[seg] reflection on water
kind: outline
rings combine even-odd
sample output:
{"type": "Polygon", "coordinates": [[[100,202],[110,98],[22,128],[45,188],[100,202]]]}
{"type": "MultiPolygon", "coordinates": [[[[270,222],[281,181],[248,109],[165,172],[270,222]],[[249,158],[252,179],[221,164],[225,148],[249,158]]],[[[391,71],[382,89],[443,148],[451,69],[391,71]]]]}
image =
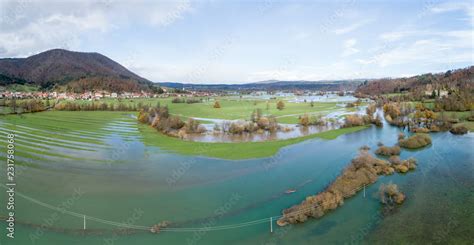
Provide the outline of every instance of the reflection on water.
{"type": "Polygon", "coordinates": [[[185,140],[195,141],[202,142],[252,142],[274,140],[281,140],[305,136],[317,133],[339,128],[339,125],[335,123],[328,123],[328,125],[320,126],[308,126],[306,127],[295,124],[279,124],[287,130],[280,130],[276,132],[264,131],[260,133],[257,132],[253,133],[244,132],[241,134],[231,134],[213,131],[213,125],[207,124],[206,131],[208,132],[200,134],[189,134],[184,137],[185,140]]]}
{"type": "MultiPolygon", "coordinates": [[[[204,120],[211,121],[215,124],[200,124],[206,129],[206,132],[199,134],[187,134],[183,139],[185,140],[201,142],[253,142],[273,140],[281,140],[305,136],[330,130],[337,129],[344,123],[344,116],[352,114],[364,115],[365,113],[366,106],[359,106],[353,111],[348,111],[344,109],[339,110],[329,113],[322,118],[327,121],[326,125],[319,126],[311,125],[307,127],[296,124],[288,124],[278,123],[283,128],[275,132],[264,131],[260,133],[256,132],[252,133],[244,132],[241,134],[235,134],[223,133],[220,131],[214,131],[215,125],[221,125],[227,120],[220,119],[198,118],[194,118],[197,120],[204,120]]],[[[222,126],[218,127],[222,129],[222,126]]]]}
{"type": "Polygon", "coordinates": [[[298,96],[293,99],[288,100],[291,102],[299,103],[310,102],[353,102],[357,101],[357,98],[351,95],[340,96],[336,94],[327,94],[323,95],[310,95],[298,96]]]}

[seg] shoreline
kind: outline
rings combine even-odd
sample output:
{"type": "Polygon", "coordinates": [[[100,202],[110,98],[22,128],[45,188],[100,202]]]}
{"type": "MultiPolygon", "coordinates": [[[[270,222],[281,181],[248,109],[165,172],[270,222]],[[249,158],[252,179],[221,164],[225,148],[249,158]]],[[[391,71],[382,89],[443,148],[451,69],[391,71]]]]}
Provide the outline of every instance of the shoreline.
{"type": "Polygon", "coordinates": [[[371,126],[361,126],[346,128],[335,129],[300,137],[281,140],[275,140],[252,142],[204,142],[188,141],[165,135],[149,126],[140,124],[138,128],[142,133],[145,145],[149,145],[158,147],[171,153],[192,156],[199,156],[211,158],[230,160],[246,160],[270,157],[276,154],[281,148],[311,139],[317,138],[325,140],[330,140],[335,139],[341,135],[352,133],[369,128],[371,126]],[[233,149],[239,149],[238,153],[233,149]]]}

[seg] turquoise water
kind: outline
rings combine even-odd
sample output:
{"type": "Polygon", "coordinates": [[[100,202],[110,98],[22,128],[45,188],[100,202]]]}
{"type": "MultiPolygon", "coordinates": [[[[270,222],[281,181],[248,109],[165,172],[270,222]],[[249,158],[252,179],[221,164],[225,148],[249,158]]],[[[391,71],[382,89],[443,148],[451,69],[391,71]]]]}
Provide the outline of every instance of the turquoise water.
{"type": "MultiPolygon", "coordinates": [[[[403,244],[450,243],[471,244],[473,240],[474,220],[473,214],[474,200],[474,154],[472,150],[474,134],[455,136],[449,133],[432,133],[433,145],[418,151],[402,151],[401,158],[416,157],[419,163],[417,170],[403,175],[397,174],[379,179],[377,183],[367,188],[365,198],[361,192],[346,201],[343,206],[318,220],[312,219],[303,224],[279,227],[273,221],[273,233],[270,232],[270,217],[280,215],[281,211],[324,189],[352,159],[362,145],[369,145],[374,152],[379,141],[387,145],[395,144],[399,129],[387,125],[382,129],[373,127],[366,130],[342,136],[330,141],[314,139],[284,148],[276,155],[270,158],[234,161],[177,155],[144,145],[134,123],[115,123],[108,128],[123,132],[104,134],[108,147],[98,148],[93,152],[57,147],[53,150],[92,160],[78,160],[51,157],[48,161],[33,161],[38,167],[17,167],[17,192],[25,196],[16,195],[16,230],[14,239],[7,239],[3,233],[1,239],[2,244],[233,244],[403,244]],[[173,227],[199,227],[228,225],[263,219],[269,220],[257,224],[225,230],[213,231],[165,232],[154,234],[144,230],[122,230],[118,227],[94,221],[93,218],[147,227],[165,220],[170,221],[173,227]],[[391,181],[397,185],[408,196],[404,205],[389,213],[382,213],[376,194],[380,184],[391,181]],[[69,211],[87,216],[85,232],[83,218],[45,207],[39,204],[49,204],[53,206],[66,206],[69,211]],[[292,194],[283,194],[286,190],[294,188],[298,191],[292,194]]],[[[5,203],[6,195],[1,195],[1,203],[5,203]]],[[[2,217],[7,211],[2,207],[2,217]]],[[[5,234],[5,222],[1,231],[5,234]]],[[[5,169],[0,173],[5,177],[5,169]]]]}

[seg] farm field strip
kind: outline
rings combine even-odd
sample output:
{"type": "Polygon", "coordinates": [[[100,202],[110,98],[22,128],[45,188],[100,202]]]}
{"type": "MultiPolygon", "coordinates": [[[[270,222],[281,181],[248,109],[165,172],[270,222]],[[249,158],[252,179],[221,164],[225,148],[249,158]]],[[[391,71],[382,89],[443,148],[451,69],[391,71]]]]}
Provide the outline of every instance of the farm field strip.
{"type": "MultiPolygon", "coordinates": [[[[37,146],[47,147],[48,146],[53,146],[78,150],[85,151],[96,151],[97,147],[93,148],[85,148],[76,146],[68,145],[61,143],[50,141],[46,141],[43,139],[36,139],[32,137],[27,137],[17,136],[16,139],[17,142],[23,142],[36,145],[37,146]]],[[[1,134],[5,135],[9,134],[8,133],[4,131],[0,131],[1,134]]]]}
{"type": "Polygon", "coordinates": [[[7,126],[4,130],[0,132],[6,133],[11,132],[15,132],[20,137],[27,137],[25,140],[27,140],[31,138],[43,141],[50,142],[54,142],[66,145],[70,145],[78,147],[90,147],[90,144],[96,145],[98,146],[103,145],[103,141],[99,140],[88,140],[83,138],[70,136],[72,135],[57,133],[46,133],[40,130],[41,129],[35,130],[23,130],[15,129],[15,126],[7,126]]]}
{"type": "MultiPolygon", "coordinates": [[[[134,135],[137,131],[136,127],[131,126],[136,125],[135,121],[116,122],[112,122],[109,120],[103,120],[100,122],[93,125],[87,127],[87,130],[83,129],[77,130],[73,128],[62,126],[51,126],[44,123],[38,123],[34,124],[30,122],[19,120],[17,120],[10,123],[5,122],[13,127],[21,127],[26,129],[33,130],[37,133],[41,133],[37,131],[41,129],[44,133],[53,134],[58,134],[58,132],[66,132],[68,136],[78,137],[81,138],[95,140],[99,138],[101,139],[106,137],[110,135],[110,133],[117,133],[125,136],[134,135]],[[25,124],[30,126],[24,126],[25,124]]],[[[71,122],[64,120],[66,124],[72,123],[71,122]]],[[[44,121],[50,121],[46,117],[44,121]]],[[[80,139],[76,139],[74,140],[81,141],[80,139]]]]}
{"type": "MultiPolygon", "coordinates": [[[[78,132],[80,131],[72,131],[67,133],[69,134],[67,135],[88,139],[95,139],[101,134],[97,134],[86,131],[78,132]]],[[[15,128],[20,128],[26,131],[30,130],[31,131],[37,131],[40,129],[25,126],[12,124],[10,123],[5,123],[5,124],[15,128]]],[[[40,131],[50,134],[58,134],[58,132],[50,129],[47,130],[45,129],[40,131]]]]}
{"type": "MultiPolygon", "coordinates": [[[[90,155],[90,153],[96,151],[93,147],[86,149],[74,149],[68,146],[53,146],[48,142],[38,142],[34,143],[26,142],[21,136],[19,137],[17,136],[15,145],[16,153],[22,153],[31,155],[36,156],[35,159],[47,160],[44,156],[59,158],[84,161],[82,160],[93,161],[97,161],[99,160],[87,157],[82,157],[85,155],[90,155]]],[[[0,132],[6,136],[7,132],[0,132]]]]}
{"type": "Polygon", "coordinates": [[[12,115],[0,118],[0,135],[6,135],[12,132],[16,133],[16,155],[24,164],[33,165],[43,162],[43,163],[76,161],[102,163],[108,162],[102,155],[95,155],[100,151],[112,149],[112,145],[108,144],[108,139],[114,135],[118,136],[122,141],[133,141],[141,138],[137,126],[137,122],[131,118],[124,117],[123,113],[83,112],[74,112],[78,116],[72,116],[67,112],[45,112],[41,114],[38,113],[20,117],[15,115],[12,115]],[[93,116],[91,122],[87,119],[89,115],[93,116]],[[80,117],[83,123],[76,124],[80,117]],[[103,119],[97,120],[97,116],[99,116],[103,119]],[[58,127],[53,125],[58,123],[58,127]]]}

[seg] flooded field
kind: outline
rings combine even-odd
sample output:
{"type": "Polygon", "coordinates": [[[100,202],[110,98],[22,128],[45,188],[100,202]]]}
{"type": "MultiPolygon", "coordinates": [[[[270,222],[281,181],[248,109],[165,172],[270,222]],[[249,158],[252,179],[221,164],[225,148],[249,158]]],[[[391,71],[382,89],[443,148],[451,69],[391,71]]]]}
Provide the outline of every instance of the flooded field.
{"type": "MultiPolygon", "coordinates": [[[[148,131],[143,131],[129,113],[113,112],[59,112],[51,115],[41,113],[20,117],[4,117],[0,120],[2,136],[10,132],[17,133],[17,201],[16,243],[27,244],[73,243],[79,239],[90,244],[129,244],[136,241],[142,244],[169,243],[188,244],[264,244],[268,243],[287,244],[339,243],[383,243],[388,233],[394,243],[412,242],[413,237],[417,236],[417,243],[446,243],[474,239],[469,231],[473,229],[472,215],[473,165],[474,155],[469,147],[474,139],[472,132],[461,137],[446,133],[432,133],[433,143],[425,149],[417,151],[403,151],[401,158],[416,157],[420,163],[417,171],[408,174],[383,177],[368,189],[365,197],[359,194],[347,201],[344,206],[318,220],[311,220],[303,224],[280,228],[273,224],[273,233],[270,232],[270,217],[278,217],[282,210],[302,201],[305,197],[323,190],[349,162],[360,146],[367,145],[375,149],[378,141],[390,145],[395,143],[399,129],[386,125],[381,129],[373,127],[365,130],[340,136],[334,140],[311,139],[283,148],[271,157],[246,160],[225,160],[200,156],[184,156],[147,144],[148,131]],[[406,203],[389,216],[383,215],[376,193],[379,185],[390,181],[396,183],[407,196],[406,203]],[[169,221],[173,229],[159,234],[149,233],[149,227],[162,221],[169,221]],[[284,193],[290,189],[297,191],[290,194],[284,193]]],[[[6,216],[4,208],[1,215],[6,216]]]]}

